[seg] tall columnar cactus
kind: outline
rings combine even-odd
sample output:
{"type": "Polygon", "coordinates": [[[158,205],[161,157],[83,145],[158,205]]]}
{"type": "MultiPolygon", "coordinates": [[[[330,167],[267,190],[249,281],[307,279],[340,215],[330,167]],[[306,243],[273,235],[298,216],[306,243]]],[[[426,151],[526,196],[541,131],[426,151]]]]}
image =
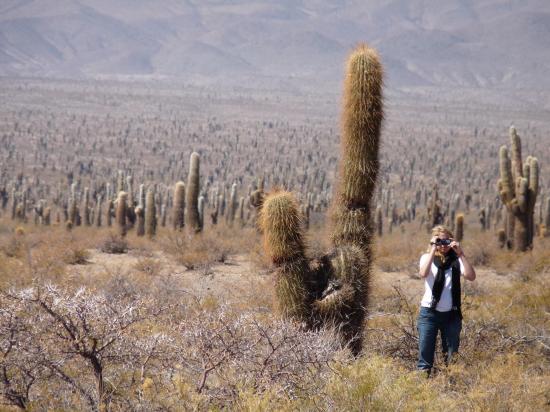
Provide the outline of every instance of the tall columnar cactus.
{"type": "Polygon", "coordinates": [[[550,197],[549,195],[546,199],[546,203],[544,215],[544,228],[543,235],[546,237],[550,236],[550,197]]]}
{"type": "Polygon", "coordinates": [[[128,195],[128,206],[133,209],[135,205],[134,206],[133,186],[133,177],[132,175],[128,175],[127,177],[126,175],[126,191],[128,195]]]}
{"type": "Polygon", "coordinates": [[[244,208],[245,202],[245,198],[241,196],[239,199],[238,208],[238,215],[239,223],[242,225],[240,226],[244,226],[245,222],[245,206],[244,208]]]}
{"type": "Polygon", "coordinates": [[[100,195],[98,195],[96,202],[96,218],[95,223],[97,228],[101,227],[102,223],[102,196],[100,195]]]}
{"type": "Polygon", "coordinates": [[[166,227],[167,217],[167,209],[166,204],[163,203],[161,206],[161,227],[166,227]]]}
{"type": "Polygon", "coordinates": [[[198,200],[199,223],[199,224],[201,231],[204,226],[204,221],[205,201],[205,197],[201,195],[198,200]]]}
{"type": "Polygon", "coordinates": [[[127,219],[130,226],[133,226],[136,220],[135,210],[135,206],[133,192],[133,178],[130,174],[126,178],[126,191],[128,195],[127,206],[127,219]]]}
{"type": "Polygon", "coordinates": [[[112,225],[112,221],[114,205],[113,201],[110,199],[109,198],[107,202],[106,213],[106,223],[108,227],[111,227],[112,225]]]}
{"type": "Polygon", "coordinates": [[[138,206],[140,206],[143,208],[145,208],[146,195],[145,186],[144,184],[140,184],[139,187],[138,202],[138,206]]]}
{"type": "Polygon", "coordinates": [[[82,207],[84,215],[84,225],[87,226],[91,226],[92,223],[90,217],[90,208],[89,193],[89,189],[87,186],[84,190],[84,197],[82,207]]]}
{"type": "Polygon", "coordinates": [[[464,234],[464,214],[460,213],[456,215],[455,222],[455,240],[459,242],[463,240],[464,234]]]}
{"type": "Polygon", "coordinates": [[[534,208],[539,188],[539,170],[537,158],[529,156],[526,160],[526,166],[522,167],[521,152],[521,139],[513,126],[510,130],[511,152],[510,158],[506,146],[502,146],[499,152],[500,178],[498,184],[500,197],[507,210],[507,223],[506,234],[509,242],[516,251],[525,251],[532,247],[534,231],[534,208]]]}
{"type": "Polygon", "coordinates": [[[115,218],[118,232],[120,236],[124,237],[127,232],[127,224],[126,220],[127,212],[126,210],[127,206],[127,193],[122,191],[118,195],[117,200],[115,218]]]}
{"type": "Polygon", "coordinates": [[[443,224],[443,216],[441,212],[441,206],[439,198],[438,191],[437,187],[435,187],[432,193],[432,197],[428,209],[428,219],[427,228],[428,232],[431,232],[432,228],[439,224],[443,224]]]}
{"type": "Polygon", "coordinates": [[[200,223],[198,207],[198,200],[200,184],[199,179],[200,175],[199,171],[200,159],[199,153],[193,152],[190,158],[190,167],[186,191],[186,224],[187,230],[191,233],[195,233],[200,232],[201,228],[200,223]]]}
{"type": "Polygon", "coordinates": [[[185,184],[180,181],[176,183],[174,191],[174,195],[173,218],[173,226],[174,230],[181,229],[184,227],[184,219],[185,197],[185,184]]]}
{"type": "Polygon", "coordinates": [[[145,212],[145,233],[150,239],[156,234],[156,230],[157,222],[156,214],[155,193],[152,188],[147,191],[146,197],[145,212]]]}
{"type": "Polygon", "coordinates": [[[379,204],[376,209],[375,218],[375,223],[377,231],[378,236],[381,237],[383,234],[383,213],[382,208],[379,204]]]}
{"type": "Polygon", "coordinates": [[[233,183],[231,187],[229,205],[228,212],[226,216],[227,223],[230,225],[232,224],[235,218],[237,211],[238,207],[237,188],[237,184],[233,183]]]}
{"type": "Polygon", "coordinates": [[[17,199],[16,190],[14,187],[11,192],[11,218],[13,221],[16,217],[16,212],[18,200],[17,199]]]}
{"type": "Polygon", "coordinates": [[[136,235],[139,237],[144,236],[145,232],[145,221],[144,210],[141,206],[137,206],[135,209],[136,221],[136,235]]]}
{"type": "Polygon", "coordinates": [[[117,187],[116,186],[117,193],[121,193],[119,192],[124,191],[124,173],[122,170],[118,170],[117,177],[117,183],[116,181],[117,187]]]}
{"type": "Polygon", "coordinates": [[[334,325],[355,354],[361,351],[363,325],[368,305],[369,281],[371,277],[372,244],[371,199],[373,195],[379,169],[380,130],[383,118],[382,89],[382,68],[375,50],[361,44],[348,59],[344,91],[344,106],[342,122],[342,151],[339,182],[331,209],[333,249],[310,265],[306,256],[298,204],[290,193],[277,192],[268,196],[265,200],[261,216],[266,251],[277,268],[277,296],[283,314],[304,321],[310,326],[334,325]]]}
{"type": "Polygon", "coordinates": [[[72,192],[69,199],[68,212],[68,221],[70,221],[73,226],[76,224],[77,216],[78,212],[76,202],[75,196],[72,192]]]}

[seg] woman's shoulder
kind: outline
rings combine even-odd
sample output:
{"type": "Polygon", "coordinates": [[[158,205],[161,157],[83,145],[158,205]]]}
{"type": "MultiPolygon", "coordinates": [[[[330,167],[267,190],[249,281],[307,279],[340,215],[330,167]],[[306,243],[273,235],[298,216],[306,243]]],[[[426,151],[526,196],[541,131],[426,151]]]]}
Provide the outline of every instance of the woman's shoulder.
{"type": "Polygon", "coordinates": [[[420,260],[420,265],[421,265],[427,261],[425,260],[428,260],[430,255],[429,253],[425,253],[421,255],[420,260]]]}

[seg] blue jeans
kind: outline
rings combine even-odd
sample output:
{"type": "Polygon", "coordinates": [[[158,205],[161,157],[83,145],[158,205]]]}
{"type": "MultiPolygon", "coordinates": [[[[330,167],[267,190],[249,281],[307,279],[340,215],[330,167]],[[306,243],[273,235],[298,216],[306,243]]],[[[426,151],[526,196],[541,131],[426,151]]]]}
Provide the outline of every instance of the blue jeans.
{"type": "Polygon", "coordinates": [[[462,327],[462,320],[456,311],[443,312],[439,312],[425,307],[421,307],[417,322],[417,326],[419,337],[419,356],[417,368],[423,370],[430,370],[433,366],[437,335],[439,330],[441,332],[442,350],[445,356],[445,363],[447,364],[451,361],[453,354],[458,352],[460,339],[460,334],[462,327]]]}

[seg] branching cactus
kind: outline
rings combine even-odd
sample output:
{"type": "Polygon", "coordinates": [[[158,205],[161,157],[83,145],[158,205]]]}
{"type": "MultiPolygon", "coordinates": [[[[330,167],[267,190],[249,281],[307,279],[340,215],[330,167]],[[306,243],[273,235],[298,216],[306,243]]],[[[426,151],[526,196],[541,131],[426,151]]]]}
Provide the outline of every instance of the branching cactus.
{"type": "Polygon", "coordinates": [[[531,156],[527,157],[525,166],[522,166],[521,153],[521,139],[513,126],[510,130],[511,150],[511,157],[505,145],[501,147],[499,153],[500,175],[498,186],[501,200],[505,204],[507,211],[506,234],[510,245],[517,251],[524,252],[532,247],[534,232],[534,210],[539,187],[539,168],[537,159],[531,156]]]}
{"type": "Polygon", "coordinates": [[[190,233],[195,233],[200,232],[201,229],[199,216],[198,203],[200,185],[199,178],[200,177],[199,168],[200,157],[198,153],[192,152],[190,159],[190,168],[186,190],[186,220],[187,218],[186,226],[190,233]]]}
{"type": "Polygon", "coordinates": [[[331,208],[332,224],[331,240],[334,248],[323,256],[310,262],[306,256],[301,218],[296,200],[287,192],[276,192],[266,197],[261,214],[261,223],[264,234],[265,249],[277,269],[276,292],[281,312],[285,315],[303,322],[310,327],[333,326],[338,330],[344,343],[349,345],[354,354],[358,354],[362,347],[363,326],[368,305],[368,296],[372,257],[371,247],[373,234],[371,211],[371,200],[373,196],[379,168],[380,131],[383,118],[382,87],[383,71],[376,51],[362,44],[351,55],[348,61],[344,92],[344,106],[342,122],[342,150],[339,181],[331,208]]]}

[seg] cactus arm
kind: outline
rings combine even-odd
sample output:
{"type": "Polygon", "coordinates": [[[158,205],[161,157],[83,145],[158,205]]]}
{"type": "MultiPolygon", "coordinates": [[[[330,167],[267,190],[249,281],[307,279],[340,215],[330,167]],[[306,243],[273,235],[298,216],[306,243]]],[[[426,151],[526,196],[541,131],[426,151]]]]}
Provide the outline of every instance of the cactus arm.
{"type": "Polygon", "coordinates": [[[521,141],[520,137],[517,133],[516,129],[512,126],[510,129],[511,156],[512,172],[514,181],[519,177],[523,177],[522,174],[523,170],[522,166],[521,149],[521,141]]]}
{"type": "Polygon", "coordinates": [[[516,195],[517,205],[521,213],[525,213],[527,211],[528,191],[528,183],[527,178],[519,177],[516,184],[517,188],[516,191],[516,195]]]}
{"type": "Polygon", "coordinates": [[[310,284],[310,272],[305,253],[305,245],[298,205],[293,195],[288,192],[275,192],[266,197],[260,216],[260,222],[264,235],[264,248],[277,271],[275,287],[281,313],[285,316],[304,320],[309,319],[311,298],[308,288],[310,284]]]}
{"type": "Polygon", "coordinates": [[[508,150],[506,146],[502,146],[499,151],[500,178],[502,188],[501,192],[503,197],[502,199],[503,203],[508,203],[515,197],[513,181],[511,162],[508,154],[508,150]]]}
{"type": "Polygon", "coordinates": [[[537,196],[539,191],[539,171],[538,160],[532,156],[529,163],[529,169],[528,192],[529,204],[530,210],[534,210],[535,205],[537,196]]]}

